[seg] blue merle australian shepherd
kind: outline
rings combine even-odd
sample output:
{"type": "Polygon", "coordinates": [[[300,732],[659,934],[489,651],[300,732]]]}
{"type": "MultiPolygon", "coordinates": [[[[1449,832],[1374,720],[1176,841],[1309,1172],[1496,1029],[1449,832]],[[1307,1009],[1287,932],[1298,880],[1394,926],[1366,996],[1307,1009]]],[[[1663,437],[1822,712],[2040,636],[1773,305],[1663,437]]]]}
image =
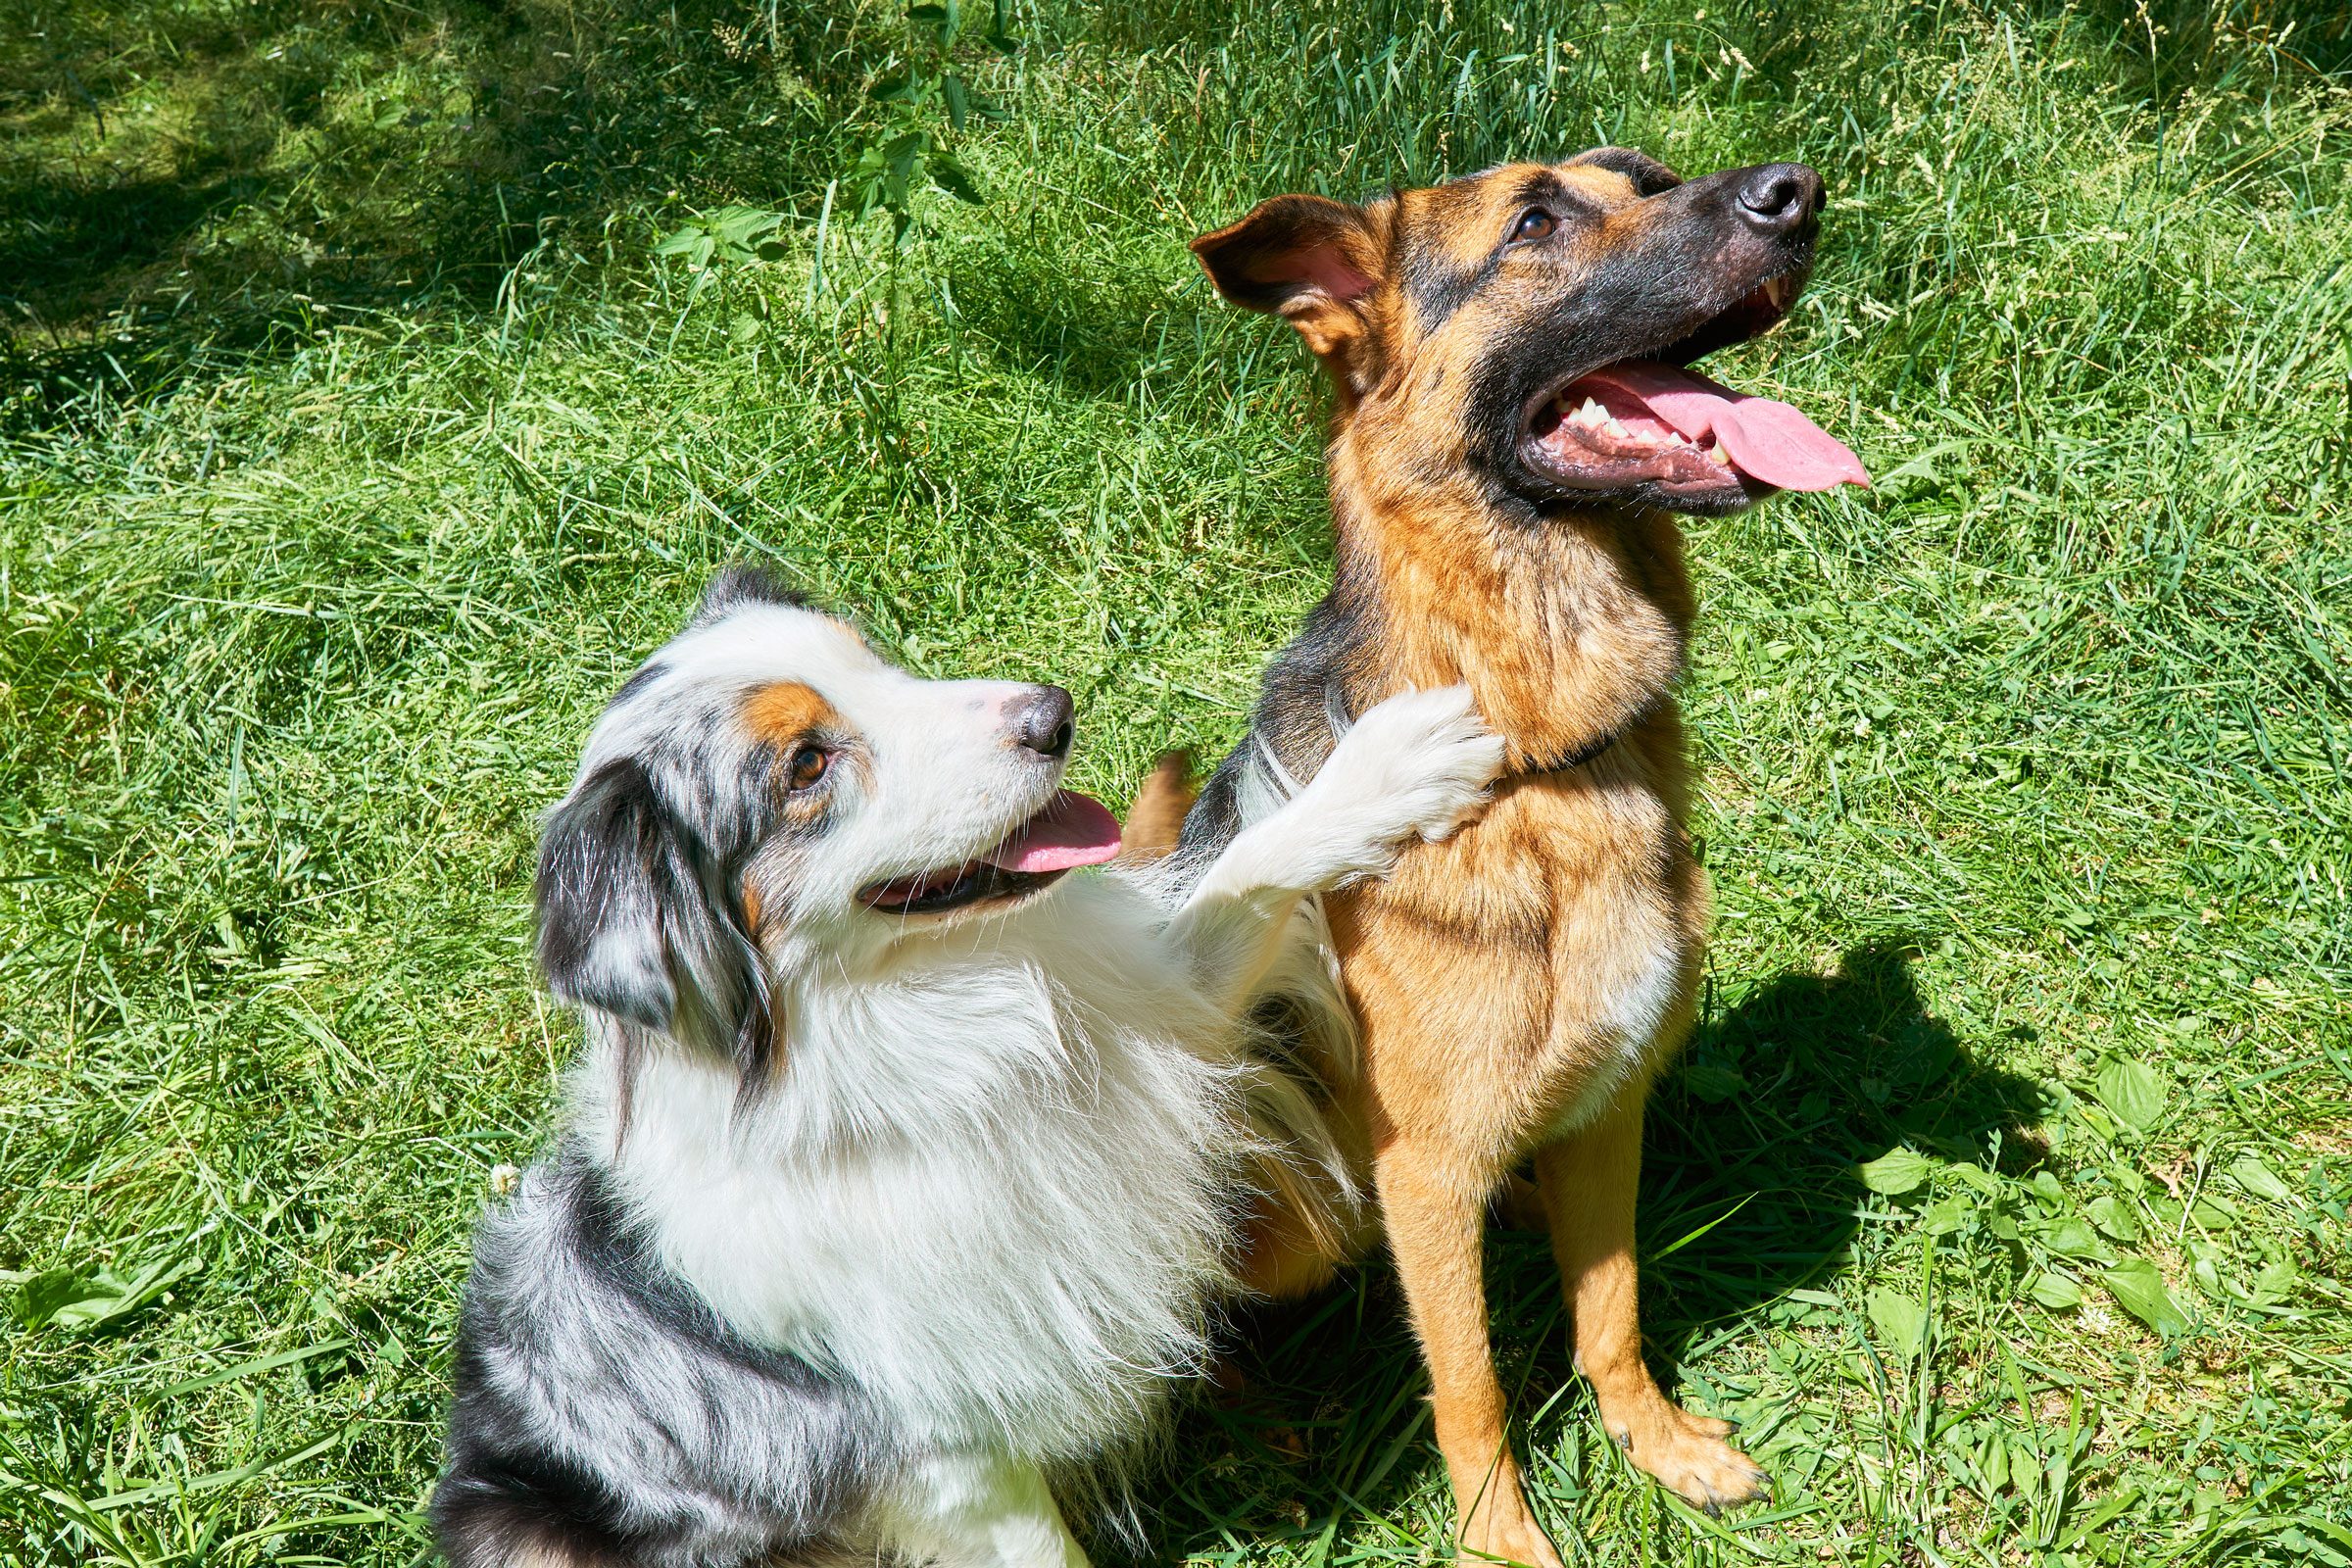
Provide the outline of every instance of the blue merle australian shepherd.
{"type": "Polygon", "coordinates": [[[853,627],[739,571],[716,583],[687,628],[625,682],[592,732],[573,786],[549,818],[538,869],[539,956],[552,990],[582,1012],[587,1043],[555,1146],[480,1227],[460,1330],[446,1472],[431,1505],[438,1540],[457,1568],[709,1568],[853,1558],[1060,1568],[1084,1561],[1054,1497],[1147,1437],[1173,1377],[1199,1368],[1211,1310],[1233,1284],[1243,1213],[1280,1188],[1303,1202],[1347,1198],[1313,1106],[1267,1059],[1248,1018],[1271,1001],[1332,1032],[1348,1028],[1303,898],[1387,867],[1405,840],[1446,835],[1479,806],[1501,754],[1458,688],[1406,693],[1364,712],[1316,776],[1201,866],[1069,872],[1112,858],[1119,829],[1102,806],[1059,787],[1072,742],[1072,700],[1057,686],[916,679],[878,656],[853,627]]]}

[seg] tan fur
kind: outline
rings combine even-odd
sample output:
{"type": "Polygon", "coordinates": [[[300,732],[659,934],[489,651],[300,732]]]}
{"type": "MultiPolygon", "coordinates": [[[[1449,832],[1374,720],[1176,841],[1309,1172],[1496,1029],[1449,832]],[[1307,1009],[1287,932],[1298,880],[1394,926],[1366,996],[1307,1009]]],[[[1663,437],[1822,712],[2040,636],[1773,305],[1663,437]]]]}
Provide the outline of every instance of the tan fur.
{"type": "Polygon", "coordinates": [[[1190,811],[1198,793],[1192,779],[1191,756],[1181,750],[1162,754],[1138,790],[1122,828],[1118,864],[1141,864],[1160,859],[1174,848],[1186,814],[1190,811]]]}
{"type": "MultiPolygon", "coordinates": [[[[1486,816],[1448,842],[1410,849],[1391,878],[1327,897],[1346,985],[1362,1020],[1362,1074],[1337,1089],[1368,1147],[1385,1228],[1432,1376],[1436,1431],[1454,1488],[1463,1552],[1556,1568],[1559,1558],[1527,1505],[1505,1434],[1505,1401],[1492,1363],[1480,1247],[1489,1203],[1532,1154],[1570,1309],[1579,1365],[1594,1386],[1604,1426],[1640,1466],[1696,1503],[1753,1496],[1761,1475],[1722,1441],[1728,1427],[1685,1415],[1657,1388],[1641,1354],[1633,1226],[1643,1106],[1653,1076],[1680,1046],[1693,1010],[1708,893],[1682,823],[1689,784],[1673,689],[1693,611],[1678,528],[1661,514],[1566,516],[1542,529],[1498,527],[1466,470],[1460,390],[1511,306],[1511,268],[1426,335],[1395,271],[1399,254],[1482,257],[1513,217],[1516,170],[1375,201],[1349,223],[1321,213],[1362,292],[1343,298],[1311,286],[1266,302],[1310,269],[1285,257],[1258,214],[1195,245],[1228,296],[1284,314],[1323,359],[1338,391],[1329,472],[1343,579],[1375,584],[1378,623],[1343,692],[1350,712],[1403,688],[1467,682],[1520,769],[1618,734],[1618,743],[1579,769],[1507,777],[1486,816]],[[1630,998],[1654,1004],[1646,1023],[1625,1017],[1630,998]]],[[[1261,1219],[1252,1274],[1273,1289],[1319,1284],[1329,1265],[1276,1216],[1261,1219]]],[[[1559,172],[1597,205],[1633,207],[1631,182],[1605,170],[1568,166],[1559,172]]],[[[1595,267],[1637,213],[1610,211],[1588,245],[1595,267]]]]}
{"type": "Polygon", "coordinates": [[[840,715],[822,696],[802,682],[777,681],[758,688],[744,700],[743,719],[751,735],[782,752],[797,746],[812,733],[841,727],[840,715]]]}

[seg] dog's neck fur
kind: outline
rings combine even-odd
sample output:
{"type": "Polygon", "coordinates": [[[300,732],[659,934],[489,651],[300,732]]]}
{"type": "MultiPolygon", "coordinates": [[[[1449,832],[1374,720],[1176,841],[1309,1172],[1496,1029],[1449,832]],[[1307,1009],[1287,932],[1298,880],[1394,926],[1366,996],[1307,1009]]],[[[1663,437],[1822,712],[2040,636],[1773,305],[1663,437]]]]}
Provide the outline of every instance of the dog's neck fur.
{"type": "Polygon", "coordinates": [[[1338,592],[1377,632],[1358,641],[1357,665],[1343,672],[1350,712],[1404,687],[1469,683],[1483,717],[1509,742],[1508,767],[1532,770],[1591,747],[1651,715],[1669,714],[1694,610],[1678,527],[1665,514],[1629,512],[1509,516],[1466,478],[1436,484],[1365,450],[1378,438],[1362,418],[1344,416],[1330,452],[1331,496],[1338,550],[1338,592]]]}

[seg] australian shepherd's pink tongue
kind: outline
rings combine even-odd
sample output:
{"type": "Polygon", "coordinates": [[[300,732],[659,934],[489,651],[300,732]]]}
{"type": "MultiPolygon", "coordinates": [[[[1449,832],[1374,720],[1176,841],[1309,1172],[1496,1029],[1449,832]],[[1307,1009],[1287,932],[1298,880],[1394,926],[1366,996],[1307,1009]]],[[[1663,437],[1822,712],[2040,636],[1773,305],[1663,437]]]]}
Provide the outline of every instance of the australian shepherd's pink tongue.
{"type": "Polygon", "coordinates": [[[1041,811],[982,858],[1001,869],[1026,873],[1054,872],[1105,861],[1117,854],[1121,842],[1119,824],[1102,804],[1082,794],[1064,789],[1041,811]]]}
{"type": "Polygon", "coordinates": [[[1579,379],[1569,393],[1569,402],[1591,387],[1605,405],[1637,404],[1694,443],[1720,442],[1739,470],[1767,484],[1795,491],[1825,491],[1846,482],[1869,486],[1870,479],[1856,456],[1791,405],[1776,400],[1742,395],[1689,370],[1653,362],[1632,361],[1612,365],[1579,379]]]}

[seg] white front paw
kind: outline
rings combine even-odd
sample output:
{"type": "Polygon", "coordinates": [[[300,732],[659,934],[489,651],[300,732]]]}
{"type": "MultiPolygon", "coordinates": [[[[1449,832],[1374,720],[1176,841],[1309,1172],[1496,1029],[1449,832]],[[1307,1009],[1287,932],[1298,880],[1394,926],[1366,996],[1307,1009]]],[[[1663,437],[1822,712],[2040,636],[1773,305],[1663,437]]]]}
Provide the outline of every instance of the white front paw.
{"type": "Polygon", "coordinates": [[[1413,838],[1443,840],[1474,817],[1489,800],[1488,789],[1500,768],[1505,743],[1479,717],[1466,685],[1404,692],[1373,706],[1343,737],[1305,794],[1317,796],[1365,839],[1360,870],[1385,870],[1400,844],[1413,838]]]}

